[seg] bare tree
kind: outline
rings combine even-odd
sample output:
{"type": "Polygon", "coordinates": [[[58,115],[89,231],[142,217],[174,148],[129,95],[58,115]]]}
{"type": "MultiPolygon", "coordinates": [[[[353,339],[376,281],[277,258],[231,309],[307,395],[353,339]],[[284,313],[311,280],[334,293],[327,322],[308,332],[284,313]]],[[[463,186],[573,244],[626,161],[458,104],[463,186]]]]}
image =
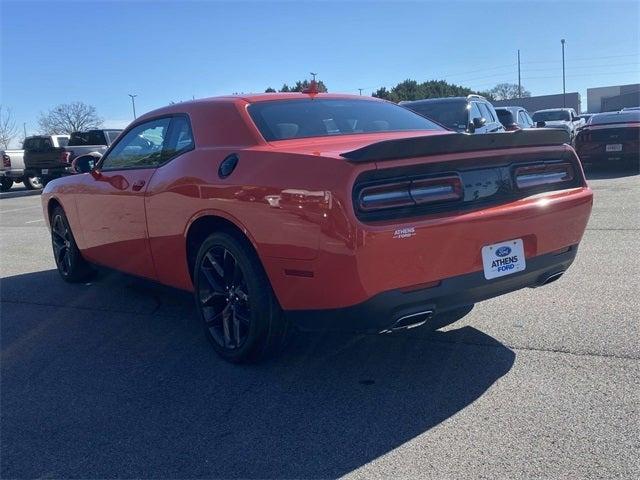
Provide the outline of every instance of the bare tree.
{"type": "Polygon", "coordinates": [[[489,91],[490,95],[496,100],[506,100],[515,99],[521,97],[530,97],[532,94],[523,87],[521,87],[521,91],[519,96],[518,88],[518,84],[504,83],[499,83],[494,88],[489,91]]]}
{"type": "Polygon", "coordinates": [[[46,113],[41,113],[38,122],[40,130],[45,134],[70,134],[74,132],[98,128],[102,126],[104,120],[97,115],[95,107],[78,101],[68,104],[61,104],[50,110],[46,113]]]}
{"type": "Polygon", "coordinates": [[[11,109],[0,105],[0,146],[4,149],[8,149],[13,140],[17,135],[17,129],[15,121],[13,114],[11,109]]]}

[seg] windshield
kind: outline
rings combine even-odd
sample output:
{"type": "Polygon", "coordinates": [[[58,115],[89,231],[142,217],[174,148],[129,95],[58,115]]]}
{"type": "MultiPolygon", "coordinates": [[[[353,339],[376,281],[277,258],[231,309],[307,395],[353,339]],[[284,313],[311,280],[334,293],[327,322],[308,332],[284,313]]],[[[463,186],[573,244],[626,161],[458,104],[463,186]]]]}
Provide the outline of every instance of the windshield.
{"type": "Polygon", "coordinates": [[[459,131],[464,131],[468,126],[468,110],[466,101],[457,102],[447,101],[445,102],[429,102],[407,105],[408,108],[449,128],[459,131]]]}
{"type": "Polygon", "coordinates": [[[254,122],[267,142],[295,138],[318,137],[375,132],[382,132],[428,130],[442,130],[440,126],[410,111],[391,103],[377,101],[309,98],[311,99],[258,102],[249,106],[248,110],[254,122]]]}
{"type": "Polygon", "coordinates": [[[545,121],[545,122],[550,121],[569,121],[570,117],[569,112],[564,110],[555,110],[551,111],[542,111],[534,113],[533,118],[534,122],[545,121]]]}
{"type": "Polygon", "coordinates": [[[603,114],[599,114],[595,115],[591,118],[590,125],[604,124],[617,123],[635,123],[640,122],[640,111],[635,111],[631,110],[629,111],[625,111],[618,113],[603,114]]]}
{"type": "Polygon", "coordinates": [[[505,126],[509,126],[515,123],[516,123],[513,116],[511,112],[507,110],[502,110],[496,109],[496,112],[498,116],[500,123],[504,125],[505,126]]]}

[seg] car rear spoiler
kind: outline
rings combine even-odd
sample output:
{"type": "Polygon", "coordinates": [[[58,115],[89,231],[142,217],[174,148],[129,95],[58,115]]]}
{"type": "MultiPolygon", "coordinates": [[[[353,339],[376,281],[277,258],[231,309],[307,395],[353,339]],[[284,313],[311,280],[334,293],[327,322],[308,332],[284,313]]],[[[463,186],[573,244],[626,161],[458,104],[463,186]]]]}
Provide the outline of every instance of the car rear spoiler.
{"type": "Polygon", "coordinates": [[[569,142],[569,133],[561,129],[533,129],[531,130],[521,130],[511,133],[466,134],[462,133],[457,133],[441,135],[434,135],[397,139],[387,140],[371,144],[361,148],[340,154],[342,157],[352,162],[369,162],[443,154],[522,147],[548,146],[561,145],[569,142]]]}

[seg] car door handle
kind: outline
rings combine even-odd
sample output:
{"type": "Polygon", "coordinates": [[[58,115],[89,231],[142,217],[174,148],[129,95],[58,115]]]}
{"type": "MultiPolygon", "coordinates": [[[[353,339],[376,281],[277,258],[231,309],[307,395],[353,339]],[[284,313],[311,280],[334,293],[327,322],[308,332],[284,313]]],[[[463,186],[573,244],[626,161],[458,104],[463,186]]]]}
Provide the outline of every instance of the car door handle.
{"type": "Polygon", "coordinates": [[[145,181],[143,180],[137,180],[132,186],[132,190],[135,191],[140,191],[143,187],[145,185],[145,181]]]}

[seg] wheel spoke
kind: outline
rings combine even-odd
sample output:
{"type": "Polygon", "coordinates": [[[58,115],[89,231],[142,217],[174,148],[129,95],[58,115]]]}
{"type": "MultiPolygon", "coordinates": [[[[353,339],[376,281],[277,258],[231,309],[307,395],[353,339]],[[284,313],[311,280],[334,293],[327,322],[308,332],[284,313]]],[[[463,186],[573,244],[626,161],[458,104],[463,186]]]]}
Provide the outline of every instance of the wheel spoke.
{"type": "Polygon", "coordinates": [[[225,283],[228,285],[233,281],[237,262],[233,256],[229,251],[225,249],[223,256],[223,266],[225,283]]]}
{"type": "Polygon", "coordinates": [[[235,307],[232,312],[233,316],[233,325],[235,344],[236,347],[239,347],[241,343],[240,328],[240,320],[238,316],[235,307]]]}
{"type": "Polygon", "coordinates": [[[221,281],[216,279],[212,269],[209,269],[203,266],[201,270],[207,282],[210,286],[213,291],[220,294],[224,294],[225,290],[224,286],[221,281]]]}
{"type": "Polygon", "coordinates": [[[228,306],[223,310],[222,315],[223,333],[225,346],[230,347],[231,345],[230,325],[230,321],[232,314],[230,307],[228,306]]]}
{"type": "Polygon", "coordinates": [[[224,278],[224,272],[222,267],[215,258],[212,253],[213,252],[207,252],[206,257],[209,262],[212,266],[213,268],[220,278],[224,278]]]}
{"type": "Polygon", "coordinates": [[[202,305],[205,306],[210,306],[214,299],[218,298],[219,299],[223,298],[225,296],[223,292],[214,290],[213,290],[209,292],[204,292],[201,296],[200,300],[202,305]]]}
{"type": "Polygon", "coordinates": [[[234,311],[234,320],[236,320],[237,319],[239,323],[241,323],[245,325],[249,325],[250,323],[250,317],[246,314],[243,312],[239,312],[237,308],[234,311]]]}

